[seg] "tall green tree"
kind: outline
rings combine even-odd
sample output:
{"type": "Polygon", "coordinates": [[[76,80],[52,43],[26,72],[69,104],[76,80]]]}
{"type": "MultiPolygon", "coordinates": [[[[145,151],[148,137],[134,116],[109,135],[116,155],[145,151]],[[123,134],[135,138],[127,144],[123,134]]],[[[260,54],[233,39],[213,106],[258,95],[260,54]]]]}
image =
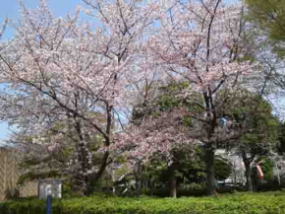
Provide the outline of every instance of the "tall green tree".
{"type": "Polygon", "coordinates": [[[251,191],[253,190],[252,175],[252,165],[255,159],[259,156],[266,155],[269,151],[276,150],[278,141],[279,122],[277,118],[272,114],[272,109],[271,104],[267,101],[261,96],[257,94],[250,92],[246,90],[242,90],[238,93],[235,93],[228,101],[228,105],[225,109],[225,113],[236,125],[240,127],[241,135],[236,141],[234,145],[230,145],[230,147],[236,149],[237,153],[242,157],[246,170],[245,173],[247,189],[251,191]]]}
{"type": "Polygon", "coordinates": [[[246,0],[246,1],[248,8],[248,14],[249,19],[258,23],[263,30],[267,31],[271,39],[276,41],[277,42],[281,42],[285,41],[285,1],[283,0],[246,0]]]}
{"type": "MultiPolygon", "coordinates": [[[[285,0],[246,0],[247,12],[247,16],[249,23],[250,28],[249,32],[252,32],[253,35],[251,39],[251,43],[255,43],[255,52],[252,56],[259,61],[262,66],[263,64],[263,70],[265,71],[266,75],[264,87],[269,83],[273,83],[273,85],[277,86],[277,89],[285,90],[285,75],[283,71],[284,64],[285,50],[284,42],[285,40],[285,0]]],[[[262,92],[265,91],[263,87],[262,92]]]]}
{"type": "MultiPolygon", "coordinates": [[[[173,134],[174,136],[178,136],[182,133],[177,130],[183,129],[188,133],[192,133],[194,129],[198,126],[199,122],[192,116],[194,111],[196,113],[202,112],[202,108],[196,103],[202,103],[202,96],[197,93],[190,93],[189,96],[182,96],[182,91],[186,90],[190,90],[190,85],[186,82],[170,82],[170,83],[160,87],[160,90],[154,98],[147,102],[140,103],[136,106],[134,108],[132,116],[132,123],[140,128],[144,121],[150,118],[154,120],[159,120],[161,117],[168,125],[172,126],[171,121],[165,121],[161,116],[167,114],[169,119],[170,120],[172,113],[176,111],[179,111],[178,117],[173,122],[177,123],[177,128],[173,134]]],[[[168,163],[167,164],[168,181],[170,193],[171,197],[176,197],[177,193],[177,186],[178,182],[177,180],[181,172],[179,172],[183,161],[186,157],[191,159],[193,151],[193,146],[188,144],[182,145],[184,144],[173,142],[171,148],[169,152],[172,158],[166,158],[168,163]],[[185,157],[185,151],[187,154],[185,157]]],[[[165,128],[162,124],[158,128],[157,126],[158,132],[162,132],[165,128]]],[[[153,154],[157,155],[158,151],[153,154]]],[[[163,154],[163,155],[165,159],[166,154],[163,154]]],[[[168,130],[166,134],[169,134],[168,130]]]]}

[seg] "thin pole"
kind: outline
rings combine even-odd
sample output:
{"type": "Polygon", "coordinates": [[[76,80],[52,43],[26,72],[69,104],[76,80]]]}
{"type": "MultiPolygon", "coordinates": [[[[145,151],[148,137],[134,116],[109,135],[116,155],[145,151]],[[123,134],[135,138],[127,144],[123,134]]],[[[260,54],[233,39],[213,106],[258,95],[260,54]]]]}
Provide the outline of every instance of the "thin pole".
{"type": "Polygon", "coordinates": [[[52,214],[52,196],[50,193],[47,197],[47,206],[46,213],[48,214],[52,214]]]}

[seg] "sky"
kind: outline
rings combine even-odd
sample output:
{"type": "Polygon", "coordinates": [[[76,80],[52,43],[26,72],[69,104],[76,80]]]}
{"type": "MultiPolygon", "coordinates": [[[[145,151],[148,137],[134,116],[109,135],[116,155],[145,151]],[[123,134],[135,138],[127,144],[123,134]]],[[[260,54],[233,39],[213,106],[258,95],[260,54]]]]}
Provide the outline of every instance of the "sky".
{"type": "MultiPolygon", "coordinates": [[[[83,5],[81,0],[49,0],[49,5],[51,9],[56,16],[64,16],[69,12],[71,12],[75,10],[77,5],[81,4],[82,5],[83,5]]],[[[18,5],[19,0],[1,0],[0,13],[0,24],[6,18],[10,19],[11,20],[17,20],[20,16],[20,10],[19,3],[18,5]]],[[[0,143],[6,139],[8,139],[9,135],[11,132],[11,128],[9,128],[8,124],[4,122],[0,122],[0,143]]],[[[23,0],[23,1],[28,8],[34,8],[38,6],[39,4],[39,0],[23,0]]],[[[4,39],[8,39],[12,37],[13,36],[13,32],[12,28],[7,28],[7,29],[4,35],[4,39]]]]}

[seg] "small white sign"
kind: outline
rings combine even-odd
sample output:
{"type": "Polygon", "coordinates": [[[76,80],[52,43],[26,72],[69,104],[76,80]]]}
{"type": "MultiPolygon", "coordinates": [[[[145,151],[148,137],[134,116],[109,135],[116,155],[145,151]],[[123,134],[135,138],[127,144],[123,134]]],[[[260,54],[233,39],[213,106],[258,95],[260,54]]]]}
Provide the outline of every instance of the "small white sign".
{"type": "Polygon", "coordinates": [[[53,198],[62,198],[62,181],[58,179],[46,179],[42,180],[39,180],[38,187],[38,197],[41,199],[46,199],[48,195],[52,195],[53,198]]]}

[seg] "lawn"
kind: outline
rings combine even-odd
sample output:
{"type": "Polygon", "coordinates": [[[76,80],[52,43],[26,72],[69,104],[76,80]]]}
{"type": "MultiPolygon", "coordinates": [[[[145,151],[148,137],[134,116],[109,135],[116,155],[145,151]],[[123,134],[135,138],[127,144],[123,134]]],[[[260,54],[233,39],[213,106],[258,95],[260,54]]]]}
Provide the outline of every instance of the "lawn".
{"type": "MultiPolygon", "coordinates": [[[[240,193],[220,195],[216,197],[182,197],[177,199],[167,198],[157,198],[149,197],[129,198],[113,197],[100,195],[86,197],[65,199],[54,202],[54,210],[53,214],[136,214],[281,214],[285,213],[285,191],[280,192],[252,193],[240,193]]],[[[35,199],[20,199],[22,200],[9,201],[0,203],[0,214],[36,214],[45,213],[44,209],[45,205],[44,201],[40,201],[35,199]]]]}

